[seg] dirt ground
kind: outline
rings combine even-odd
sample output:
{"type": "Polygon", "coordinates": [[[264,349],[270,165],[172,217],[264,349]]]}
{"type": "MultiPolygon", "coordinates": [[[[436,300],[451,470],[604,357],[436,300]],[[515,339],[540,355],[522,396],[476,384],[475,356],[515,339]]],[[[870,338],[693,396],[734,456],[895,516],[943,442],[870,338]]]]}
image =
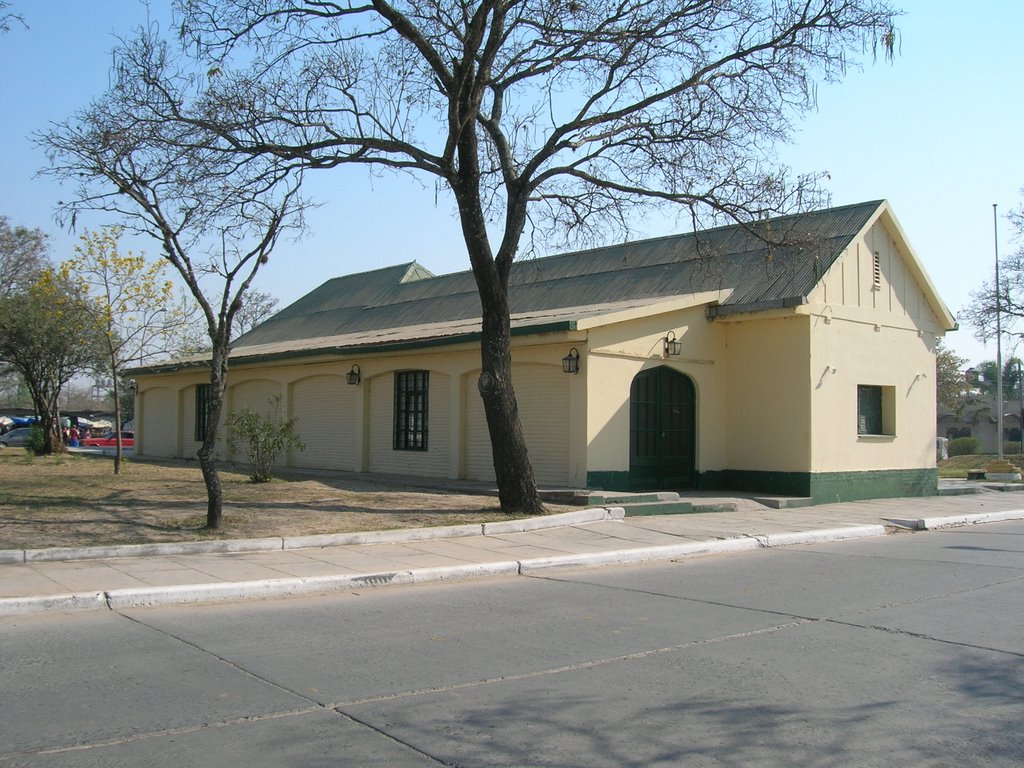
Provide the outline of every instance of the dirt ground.
{"type": "MultiPolygon", "coordinates": [[[[0,449],[0,549],[15,549],[282,536],[363,531],[473,523],[508,519],[493,496],[453,493],[379,484],[351,474],[289,474],[268,484],[253,484],[243,468],[222,467],[221,476],[224,492],[223,528],[216,532],[206,531],[206,492],[198,465],[195,461],[125,461],[121,475],[114,475],[112,457],[80,454],[32,457],[19,448],[0,449]]],[[[550,513],[573,508],[548,504],[550,513]]]]}

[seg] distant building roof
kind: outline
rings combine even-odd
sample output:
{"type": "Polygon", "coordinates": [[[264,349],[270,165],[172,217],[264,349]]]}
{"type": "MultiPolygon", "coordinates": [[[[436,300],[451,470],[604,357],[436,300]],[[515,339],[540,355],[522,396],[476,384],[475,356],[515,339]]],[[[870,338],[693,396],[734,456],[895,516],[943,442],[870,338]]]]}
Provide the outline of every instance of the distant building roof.
{"type": "MultiPolygon", "coordinates": [[[[989,394],[980,394],[964,402],[955,410],[938,403],[937,416],[939,420],[957,422],[968,424],[997,423],[997,396],[989,394]]],[[[1009,396],[1004,401],[1003,413],[1005,417],[1019,418],[1022,410],[1020,399],[1015,396],[1009,396]]]]}

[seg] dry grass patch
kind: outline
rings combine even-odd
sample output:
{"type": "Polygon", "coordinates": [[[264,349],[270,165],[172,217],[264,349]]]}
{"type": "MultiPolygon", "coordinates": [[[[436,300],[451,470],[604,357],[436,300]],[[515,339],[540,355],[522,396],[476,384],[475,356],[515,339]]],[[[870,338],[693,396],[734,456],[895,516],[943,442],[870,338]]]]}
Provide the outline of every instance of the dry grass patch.
{"type": "MultiPolygon", "coordinates": [[[[968,471],[982,469],[992,460],[997,457],[993,454],[974,454],[955,456],[938,462],[938,472],[940,478],[956,478],[965,479],[968,471]]],[[[1021,467],[1024,462],[1024,454],[1007,454],[1003,457],[1016,467],[1021,467]]]]}
{"type": "MultiPolygon", "coordinates": [[[[11,549],[204,540],[212,538],[243,538],[365,531],[473,523],[509,519],[499,508],[496,497],[438,492],[384,486],[342,473],[319,476],[295,475],[267,484],[253,484],[244,470],[225,467],[221,473],[225,499],[223,527],[219,532],[205,531],[206,494],[199,467],[194,461],[126,461],[121,475],[112,474],[112,458],[79,454],[30,458],[22,449],[0,449],[0,549],[11,549]]],[[[571,508],[551,506],[552,513],[571,508]]]]}

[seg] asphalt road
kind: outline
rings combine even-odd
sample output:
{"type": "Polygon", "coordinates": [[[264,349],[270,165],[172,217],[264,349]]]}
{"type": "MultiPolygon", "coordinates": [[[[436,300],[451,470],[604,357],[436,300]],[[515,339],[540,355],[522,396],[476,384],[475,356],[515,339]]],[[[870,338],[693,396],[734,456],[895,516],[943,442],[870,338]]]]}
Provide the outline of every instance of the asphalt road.
{"type": "Polygon", "coordinates": [[[1018,766],[1024,762],[1024,522],[1010,522],[825,545],[808,545],[629,568],[609,568],[268,602],[4,619],[0,624],[0,766],[243,766],[247,768],[366,766],[1018,766]]]}

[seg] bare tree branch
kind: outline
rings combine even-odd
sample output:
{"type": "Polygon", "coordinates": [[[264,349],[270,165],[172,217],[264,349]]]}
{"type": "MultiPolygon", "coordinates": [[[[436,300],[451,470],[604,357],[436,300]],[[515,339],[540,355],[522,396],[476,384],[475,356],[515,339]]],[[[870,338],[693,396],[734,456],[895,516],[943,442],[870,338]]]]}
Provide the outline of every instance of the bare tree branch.
{"type": "Polygon", "coordinates": [[[283,233],[301,230],[306,203],[299,194],[303,167],[288,164],[273,153],[237,152],[232,141],[206,127],[209,117],[240,106],[224,101],[241,98],[239,93],[220,89],[174,57],[166,44],[144,29],[136,38],[119,46],[113,87],[89,107],[36,137],[52,158],[48,173],[76,185],[74,196],[60,207],[58,219],[73,226],[80,211],[97,210],[117,215],[127,230],[154,238],[159,244],[162,255],[178,274],[203,314],[210,345],[210,391],[207,426],[199,456],[208,491],[207,527],[219,528],[222,512],[220,484],[216,469],[215,450],[226,382],[231,331],[250,285],[283,233]]]}
{"type": "MultiPolygon", "coordinates": [[[[203,146],[199,163],[228,178],[263,179],[271,189],[281,174],[351,165],[426,174],[451,192],[482,304],[482,367],[496,384],[483,398],[504,509],[540,511],[511,386],[508,279],[522,242],[555,245],[594,239],[607,229],[627,232],[636,210],[659,206],[685,213],[697,224],[723,217],[745,223],[814,204],[821,198],[813,176],[791,174],[775,161],[775,147],[789,136],[794,121],[813,105],[815,83],[840,79],[856,55],[895,47],[894,12],[883,0],[431,0],[370,0],[362,5],[315,0],[176,0],[182,44],[202,60],[206,80],[177,78],[160,46],[144,44],[126,51],[126,64],[143,76],[123,88],[139,92],[125,130],[134,136],[158,129],[169,146],[203,146]]],[[[207,205],[172,188],[170,198],[188,200],[176,221],[186,221],[189,232],[209,214],[207,205]]],[[[178,230],[161,233],[174,259],[178,230]]],[[[147,188],[139,206],[163,204],[147,188]]],[[[160,176],[133,168],[135,177],[160,176]]]]}

